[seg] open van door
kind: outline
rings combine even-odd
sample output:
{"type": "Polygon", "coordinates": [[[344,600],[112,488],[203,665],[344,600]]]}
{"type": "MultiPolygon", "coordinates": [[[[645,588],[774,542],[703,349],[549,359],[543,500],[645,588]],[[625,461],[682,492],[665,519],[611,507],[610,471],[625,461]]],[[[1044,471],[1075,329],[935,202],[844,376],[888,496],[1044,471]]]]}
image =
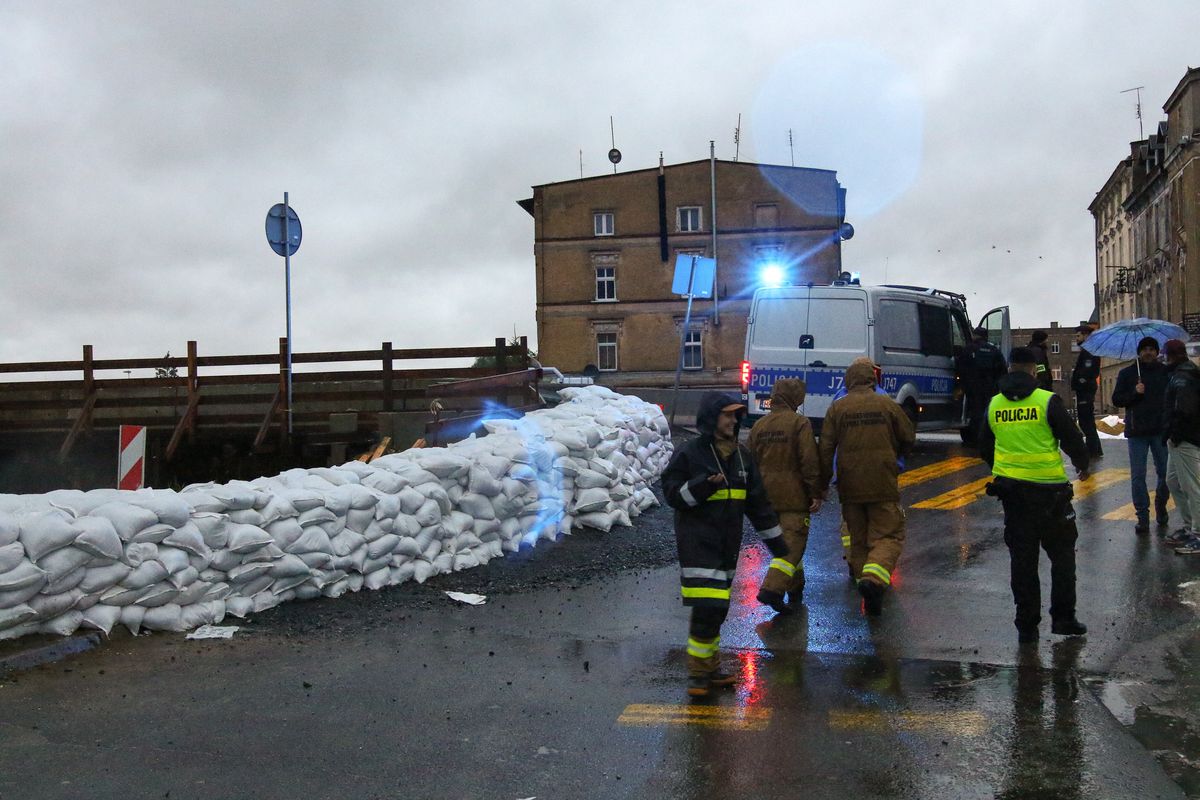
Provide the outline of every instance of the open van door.
{"type": "Polygon", "coordinates": [[[1006,362],[1009,360],[1012,348],[1012,335],[1010,321],[1010,311],[1008,305],[988,311],[980,320],[978,326],[986,329],[989,342],[999,348],[1006,362]]]}

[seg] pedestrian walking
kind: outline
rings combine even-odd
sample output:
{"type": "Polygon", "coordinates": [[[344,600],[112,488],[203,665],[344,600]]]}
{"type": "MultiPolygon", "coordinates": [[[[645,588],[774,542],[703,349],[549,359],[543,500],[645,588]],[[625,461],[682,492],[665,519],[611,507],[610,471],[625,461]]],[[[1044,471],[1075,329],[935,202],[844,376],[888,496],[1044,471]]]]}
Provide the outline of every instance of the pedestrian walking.
{"type": "Polygon", "coordinates": [[[1076,343],[1080,349],[1071,377],[1071,385],[1076,397],[1077,422],[1084,437],[1092,460],[1103,458],[1102,444],[1095,423],[1095,400],[1100,372],[1100,358],[1086,351],[1086,341],[1092,331],[1092,326],[1084,324],[1076,327],[1076,343]]]}
{"type": "Polygon", "coordinates": [[[1163,434],[1168,450],[1168,456],[1166,480],[1182,519],[1182,527],[1164,541],[1177,544],[1175,552],[1182,555],[1200,554],[1200,532],[1197,528],[1197,517],[1200,513],[1200,369],[1188,359],[1185,345],[1181,340],[1173,339],[1164,343],[1164,353],[1169,376],[1164,398],[1163,434]]]}
{"type": "Polygon", "coordinates": [[[1164,399],[1169,375],[1166,368],[1158,359],[1160,345],[1154,337],[1146,336],[1139,341],[1135,363],[1123,368],[1118,374],[1111,401],[1116,406],[1125,408],[1124,434],[1128,443],[1131,494],[1136,513],[1135,533],[1143,534],[1149,533],[1150,498],[1147,489],[1147,455],[1152,456],[1157,479],[1154,501],[1157,524],[1164,529],[1170,521],[1167,506],[1170,494],[1166,480],[1168,451],[1162,436],[1164,399]]]}
{"type": "Polygon", "coordinates": [[[848,367],[845,376],[847,395],[831,405],[825,416],[820,441],[821,468],[820,491],[824,494],[834,474],[835,455],[838,496],[850,538],[849,564],[867,613],[875,617],[881,613],[884,595],[892,583],[892,575],[902,551],[905,534],[905,514],[899,503],[898,459],[908,454],[915,442],[915,427],[893,398],[875,393],[876,379],[874,365],[857,361],[848,367]]]}
{"type": "Polygon", "coordinates": [[[1053,375],[1051,371],[1046,345],[1049,336],[1042,330],[1033,331],[1030,342],[1027,346],[1034,354],[1037,365],[1036,378],[1038,387],[1053,392],[1053,375]]]}
{"type": "Polygon", "coordinates": [[[738,677],[721,669],[719,658],[720,630],[729,610],[730,593],[741,545],[744,515],[749,519],[774,557],[782,557],[788,554],[777,515],[771,507],[764,484],[749,451],[738,443],[738,432],[747,408],[733,395],[709,391],[702,397],[697,417],[698,437],[678,448],[662,475],[662,489],[669,505],[675,509],[674,524],[681,571],[681,595],[683,604],[691,608],[687,653],[688,695],[707,696],[713,687],[733,686],[738,677]]]}
{"type": "Polygon", "coordinates": [[[994,478],[986,491],[1001,500],[1004,512],[1004,538],[1010,553],[1010,583],[1016,609],[1014,621],[1020,643],[1037,642],[1041,615],[1040,581],[1038,573],[1039,547],[1045,551],[1051,563],[1051,632],[1062,636],[1085,635],[1087,628],[1076,619],[1075,543],[1078,535],[1071,501],[1072,491],[1059,454],[1060,446],[1071,459],[1082,481],[1088,478],[1089,457],[1083,437],[1058,396],[1037,386],[1037,356],[1028,348],[1015,348],[1010,356],[1010,372],[1000,383],[1000,391],[989,404],[988,425],[981,429],[980,455],[992,468],[994,478]]]}
{"type": "Polygon", "coordinates": [[[1007,372],[1007,365],[1001,350],[989,341],[987,328],[977,327],[973,332],[973,338],[956,360],[956,366],[966,400],[967,410],[967,427],[965,443],[975,444],[991,398],[997,393],[997,383],[1007,372]]]}
{"type": "Polygon", "coordinates": [[[807,392],[805,382],[799,379],[783,378],[776,381],[772,389],[770,413],[756,423],[749,434],[749,448],[761,474],[771,505],[777,513],[787,553],[772,559],[756,599],[780,613],[789,613],[802,602],[805,580],[803,562],[810,526],[810,515],[818,511],[823,501],[819,491],[820,463],[811,423],[799,410],[807,392]]]}

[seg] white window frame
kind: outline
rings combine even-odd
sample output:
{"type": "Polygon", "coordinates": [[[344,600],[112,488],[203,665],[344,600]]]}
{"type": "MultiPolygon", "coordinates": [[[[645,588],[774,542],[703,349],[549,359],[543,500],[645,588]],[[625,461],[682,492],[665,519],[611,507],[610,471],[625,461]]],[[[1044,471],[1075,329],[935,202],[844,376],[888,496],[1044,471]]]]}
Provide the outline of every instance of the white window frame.
{"type": "Polygon", "coordinates": [[[616,268],[612,265],[599,265],[595,268],[595,291],[594,302],[617,302],[616,279],[616,268]],[[602,288],[607,288],[607,291],[602,291],[602,288]],[[608,293],[612,296],[602,296],[608,293]]]}
{"type": "Polygon", "coordinates": [[[1057,381],[1062,381],[1062,367],[1053,367],[1051,371],[1052,380],[1057,381]]]}
{"type": "Polygon", "coordinates": [[[694,327],[687,331],[684,341],[683,366],[684,370],[698,371],[704,369],[703,346],[703,330],[698,327],[694,327]],[[698,358],[696,363],[689,363],[689,353],[694,353],[698,358]]]}
{"type": "Polygon", "coordinates": [[[676,231],[683,233],[703,232],[703,206],[679,206],[676,210],[676,231]],[[690,224],[694,216],[695,226],[689,225],[685,227],[685,217],[690,224]]]}
{"type": "Polygon", "coordinates": [[[1060,353],[1060,344],[1057,342],[1050,342],[1050,353],[1056,355],[1060,353]]]}
{"type": "Polygon", "coordinates": [[[597,352],[597,369],[602,372],[616,372],[619,368],[619,356],[618,331],[614,330],[599,330],[595,332],[597,352]],[[604,352],[609,349],[611,353],[611,366],[605,366],[604,352]]]}
{"type": "Polygon", "coordinates": [[[594,226],[594,235],[598,237],[615,235],[615,213],[611,211],[600,211],[593,214],[594,226]]]}

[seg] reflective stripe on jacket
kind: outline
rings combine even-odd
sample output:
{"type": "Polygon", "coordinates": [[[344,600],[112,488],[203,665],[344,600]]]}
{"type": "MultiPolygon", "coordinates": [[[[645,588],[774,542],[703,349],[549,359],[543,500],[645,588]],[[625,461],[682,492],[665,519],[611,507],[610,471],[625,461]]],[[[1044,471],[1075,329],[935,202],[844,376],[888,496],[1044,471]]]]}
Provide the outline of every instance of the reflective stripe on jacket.
{"type": "Polygon", "coordinates": [[[1036,389],[1029,396],[1013,401],[1001,394],[993,396],[988,411],[988,423],[995,437],[995,448],[993,470],[995,476],[1037,483],[1066,483],[1067,479],[1058,444],[1049,423],[1049,405],[1053,393],[1043,389],[1036,389]]]}

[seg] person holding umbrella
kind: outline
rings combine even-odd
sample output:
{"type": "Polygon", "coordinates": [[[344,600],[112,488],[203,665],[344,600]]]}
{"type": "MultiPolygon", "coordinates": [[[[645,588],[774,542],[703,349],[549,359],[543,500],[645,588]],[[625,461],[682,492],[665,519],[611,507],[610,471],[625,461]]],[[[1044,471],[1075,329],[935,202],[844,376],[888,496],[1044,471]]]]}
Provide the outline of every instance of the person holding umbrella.
{"type": "Polygon", "coordinates": [[[1113,404],[1126,409],[1124,434],[1128,442],[1130,469],[1131,493],[1137,517],[1135,532],[1141,534],[1149,533],[1149,496],[1146,485],[1147,469],[1147,454],[1152,455],[1157,479],[1155,498],[1156,521],[1160,527],[1168,526],[1167,448],[1162,437],[1164,400],[1169,376],[1166,368],[1159,360],[1159,342],[1154,336],[1146,335],[1137,342],[1137,361],[1119,371],[1112,397],[1113,404]]]}

